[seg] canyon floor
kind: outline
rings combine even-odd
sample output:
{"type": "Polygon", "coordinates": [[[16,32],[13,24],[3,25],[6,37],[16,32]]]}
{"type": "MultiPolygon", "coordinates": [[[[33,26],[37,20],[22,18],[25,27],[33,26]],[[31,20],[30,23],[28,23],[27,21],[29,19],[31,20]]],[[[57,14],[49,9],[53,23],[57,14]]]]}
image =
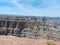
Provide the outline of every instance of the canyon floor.
{"type": "MultiPolygon", "coordinates": [[[[42,39],[38,40],[26,38],[21,38],[13,36],[2,36],[1,34],[0,39],[0,45],[47,45],[48,40],[49,41],[51,41],[53,40],[42,39]]],[[[60,45],[60,42],[59,42],[53,41],[54,42],[55,42],[56,45],[60,45]]]]}

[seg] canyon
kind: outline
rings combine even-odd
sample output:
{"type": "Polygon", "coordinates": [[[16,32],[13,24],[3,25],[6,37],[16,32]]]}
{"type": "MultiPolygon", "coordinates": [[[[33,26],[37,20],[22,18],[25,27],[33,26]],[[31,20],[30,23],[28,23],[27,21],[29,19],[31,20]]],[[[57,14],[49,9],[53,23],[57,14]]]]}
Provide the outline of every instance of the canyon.
{"type": "Polygon", "coordinates": [[[60,18],[58,17],[47,17],[33,16],[0,16],[0,35],[4,35],[9,36],[10,35],[15,36],[21,38],[25,38],[34,39],[38,39],[36,40],[41,39],[47,39],[51,40],[60,41],[60,18]]]}

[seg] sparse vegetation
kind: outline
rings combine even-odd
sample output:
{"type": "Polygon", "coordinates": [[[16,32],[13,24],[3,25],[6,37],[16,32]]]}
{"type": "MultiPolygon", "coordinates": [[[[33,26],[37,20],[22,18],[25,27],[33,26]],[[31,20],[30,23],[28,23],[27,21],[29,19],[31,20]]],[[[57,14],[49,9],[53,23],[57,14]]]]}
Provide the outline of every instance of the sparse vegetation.
{"type": "Polygon", "coordinates": [[[47,44],[50,45],[56,45],[55,42],[51,41],[48,41],[47,44]]]}

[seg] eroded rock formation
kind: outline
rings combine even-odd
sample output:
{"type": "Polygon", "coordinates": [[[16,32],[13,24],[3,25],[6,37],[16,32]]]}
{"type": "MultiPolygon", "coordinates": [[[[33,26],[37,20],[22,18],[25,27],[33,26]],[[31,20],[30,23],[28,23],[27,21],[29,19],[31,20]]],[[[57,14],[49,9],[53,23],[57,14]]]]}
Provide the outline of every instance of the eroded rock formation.
{"type": "Polygon", "coordinates": [[[43,38],[48,39],[57,40],[58,41],[59,40],[60,42],[60,18],[56,18],[46,17],[42,17],[28,16],[0,16],[0,35],[12,35],[20,37],[25,37],[33,39],[39,39],[43,38]]]}

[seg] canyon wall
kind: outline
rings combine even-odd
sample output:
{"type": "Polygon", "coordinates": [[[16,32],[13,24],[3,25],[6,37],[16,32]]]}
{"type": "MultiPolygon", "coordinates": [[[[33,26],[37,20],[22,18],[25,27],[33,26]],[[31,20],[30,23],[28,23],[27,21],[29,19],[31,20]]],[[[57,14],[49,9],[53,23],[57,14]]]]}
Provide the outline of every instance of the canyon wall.
{"type": "Polygon", "coordinates": [[[58,41],[60,41],[60,18],[56,17],[52,18],[53,17],[40,17],[36,16],[38,17],[32,16],[0,16],[0,35],[11,35],[19,37],[22,37],[34,39],[42,39],[42,38],[46,39],[50,39],[58,41]]]}

